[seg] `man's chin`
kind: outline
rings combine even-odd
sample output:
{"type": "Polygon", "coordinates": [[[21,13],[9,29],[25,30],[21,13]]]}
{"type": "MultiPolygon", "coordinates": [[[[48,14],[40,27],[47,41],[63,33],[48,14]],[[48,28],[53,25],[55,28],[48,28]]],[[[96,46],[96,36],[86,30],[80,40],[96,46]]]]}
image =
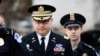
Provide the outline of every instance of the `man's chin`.
{"type": "Polygon", "coordinates": [[[46,33],[44,32],[39,32],[40,35],[46,35],[46,33]]]}
{"type": "Polygon", "coordinates": [[[77,40],[77,38],[71,38],[72,42],[73,41],[77,40]]]}

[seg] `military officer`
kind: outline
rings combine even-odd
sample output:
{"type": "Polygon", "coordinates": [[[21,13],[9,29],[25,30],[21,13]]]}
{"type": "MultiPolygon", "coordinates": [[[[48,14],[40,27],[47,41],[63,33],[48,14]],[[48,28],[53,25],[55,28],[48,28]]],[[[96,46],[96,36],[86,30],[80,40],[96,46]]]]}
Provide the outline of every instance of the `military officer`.
{"type": "MultiPolygon", "coordinates": [[[[44,4],[38,4],[40,5],[35,5],[29,8],[28,11],[28,12],[33,14],[31,15],[32,17],[32,23],[34,30],[34,32],[23,37],[22,41],[26,46],[31,53],[32,56],[64,56],[65,55],[65,51],[66,50],[64,46],[66,45],[64,45],[64,41],[63,37],[53,32],[52,33],[51,26],[53,21],[52,17],[52,13],[56,10],[56,8],[50,5],[44,4]]],[[[70,53],[66,53],[67,54],[69,54],[69,56],[71,56],[72,52],[71,55],[70,53]]]]}
{"type": "Polygon", "coordinates": [[[73,55],[76,56],[97,56],[95,52],[95,49],[91,46],[81,41],[81,36],[80,38],[83,28],[84,23],[85,25],[86,20],[84,16],[78,13],[70,13],[65,15],[61,18],[60,22],[63,27],[64,27],[65,33],[67,35],[66,38],[70,38],[72,48],[73,52],[73,55]]]}

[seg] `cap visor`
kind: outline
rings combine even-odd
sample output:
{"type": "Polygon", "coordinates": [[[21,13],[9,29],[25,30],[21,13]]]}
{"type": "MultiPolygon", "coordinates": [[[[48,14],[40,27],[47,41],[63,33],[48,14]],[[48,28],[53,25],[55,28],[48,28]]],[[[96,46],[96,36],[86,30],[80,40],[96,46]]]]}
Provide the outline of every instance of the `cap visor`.
{"type": "Polygon", "coordinates": [[[77,27],[82,25],[79,24],[70,24],[66,26],[64,27],[77,27]]]}

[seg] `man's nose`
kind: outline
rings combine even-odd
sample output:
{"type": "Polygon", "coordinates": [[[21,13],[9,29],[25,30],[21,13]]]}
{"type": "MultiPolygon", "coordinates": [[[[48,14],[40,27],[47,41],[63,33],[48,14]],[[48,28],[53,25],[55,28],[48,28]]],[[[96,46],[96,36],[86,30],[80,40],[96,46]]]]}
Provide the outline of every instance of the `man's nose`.
{"type": "Polygon", "coordinates": [[[45,24],[41,23],[38,25],[42,26],[45,24]]]}
{"type": "Polygon", "coordinates": [[[72,30],[73,34],[75,31],[73,28],[72,30]]]}

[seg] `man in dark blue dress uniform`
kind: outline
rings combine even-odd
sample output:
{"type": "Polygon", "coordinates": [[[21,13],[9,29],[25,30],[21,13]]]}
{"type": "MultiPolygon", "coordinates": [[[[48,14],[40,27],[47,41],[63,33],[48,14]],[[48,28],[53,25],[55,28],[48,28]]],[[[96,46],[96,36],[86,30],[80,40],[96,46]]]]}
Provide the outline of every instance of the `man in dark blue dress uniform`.
{"type": "Polygon", "coordinates": [[[53,21],[52,17],[52,13],[56,10],[55,7],[51,6],[52,5],[41,4],[39,5],[35,5],[29,8],[28,10],[31,14],[32,12],[32,23],[34,30],[34,32],[23,37],[23,39],[22,39],[24,44],[30,52],[32,56],[63,56],[68,55],[66,56],[70,56],[73,54],[69,51],[71,51],[71,45],[70,44],[65,47],[64,37],[63,39],[63,37],[59,35],[54,33],[54,32],[51,31],[51,25],[53,21]]]}
{"type": "Polygon", "coordinates": [[[25,48],[22,44],[21,38],[20,38],[18,33],[12,29],[8,27],[1,25],[0,26],[0,56],[29,56],[31,55],[27,52],[27,48],[25,48]]]}
{"type": "Polygon", "coordinates": [[[3,15],[1,13],[0,16],[0,56],[30,56],[28,52],[27,53],[27,48],[24,48],[26,47],[22,45],[22,42],[20,37],[18,33],[14,30],[6,26],[6,21],[3,15]]]}
{"type": "Polygon", "coordinates": [[[91,46],[81,41],[81,36],[80,38],[82,30],[84,28],[82,28],[86,21],[85,17],[82,15],[78,13],[69,13],[71,14],[67,14],[62,17],[60,21],[61,25],[64,26],[65,32],[65,33],[67,36],[67,38],[70,38],[71,43],[74,56],[97,56],[94,48],[91,46]]]}

